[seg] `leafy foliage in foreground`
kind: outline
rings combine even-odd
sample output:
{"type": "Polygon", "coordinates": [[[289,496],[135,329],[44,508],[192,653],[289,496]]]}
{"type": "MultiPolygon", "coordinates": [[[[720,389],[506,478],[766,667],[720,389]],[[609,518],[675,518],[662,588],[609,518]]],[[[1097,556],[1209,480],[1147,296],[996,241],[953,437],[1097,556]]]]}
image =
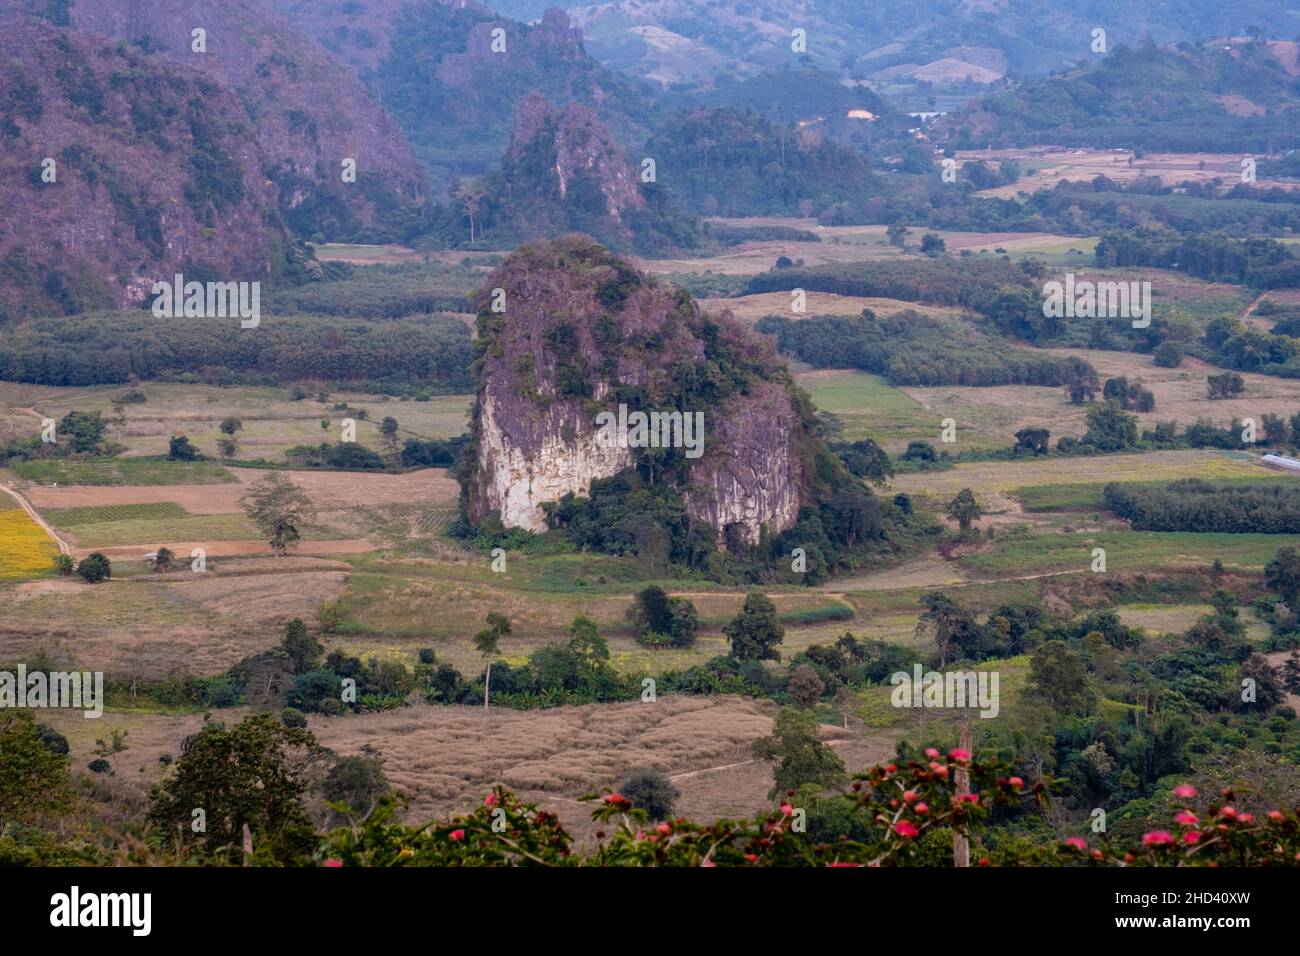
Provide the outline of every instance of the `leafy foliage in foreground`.
{"type": "MultiPolygon", "coordinates": [[[[998,764],[974,762],[960,749],[943,756],[932,748],[922,760],[879,766],[858,777],[847,792],[818,800],[845,832],[837,839],[823,839],[804,829],[805,811],[786,801],[776,810],[745,821],[720,820],[708,825],[681,818],[654,824],[622,794],[608,792],[597,802],[592,818],[603,825],[595,849],[580,853],[555,815],[522,802],[507,789],[497,786],[474,812],[416,827],[395,822],[396,801],[386,801],[362,823],[330,832],[318,853],[327,866],[748,866],[878,866],[943,865],[942,851],[954,833],[976,840],[990,817],[1048,802],[1049,782],[1027,785],[998,764]],[[957,783],[960,771],[969,772],[969,793],[957,783]]],[[[1186,866],[1190,865],[1293,866],[1300,862],[1300,812],[1275,810],[1260,818],[1236,811],[1230,790],[1197,813],[1186,807],[1177,811],[1172,829],[1147,832],[1137,847],[1123,848],[1104,841],[1093,847],[1081,837],[1042,847],[1013,845],[972,861],[982,865],[1186,866]]],[[[1179,787],[1179,798],[1196,796],[1192,787],[1179,787]]]]}

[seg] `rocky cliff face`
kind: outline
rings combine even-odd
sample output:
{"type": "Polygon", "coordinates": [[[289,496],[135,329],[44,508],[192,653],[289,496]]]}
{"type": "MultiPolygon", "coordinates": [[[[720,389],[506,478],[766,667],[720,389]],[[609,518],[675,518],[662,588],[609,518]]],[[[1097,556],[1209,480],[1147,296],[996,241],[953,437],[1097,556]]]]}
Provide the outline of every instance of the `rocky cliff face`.
{"type": "Polygon", "coordinates": [[[521,100],[501,170],[481,181],[484,234],[489,241],[516,243],[541,236],[552,237],[568,232],[583,232],[616,249],[664,250],[684,247],[694,242],[695,219],[672,206],[666,195],[649,185],[644,193],[633,165],[593,110],[575,101],[557,109],[535,90],[521,100]]]}
{"type": "Polygon", "coordinates": [[[481,351],[478,398],[473,425],[476,453],[466,489],[468,515],[475,522],[497,511],[505,525],[539,531],[547,527],[544,505],[569,493],[584,496],[594,480],[611,477],[635,465],[658,481],[675,484],[693,521],[714,527],[719,544],[756,543],[764,526],[772,536],[792,527],[809,488],[805,449],[810,434],[789,388],[789,380],[767,343],[750,337],[729,315],[707,316],[681,291],[649,280],[584,236],[567,236],[551,243],[531,243],[510,256],[489,278],[480,295],[479,328],[481,351]],[[703,453],[694,457],[681,448],[647,449],[604,443],[597,417],[603,412],[616,414],[621,403],[627,411],[704,413],[703,453]],[[491,311],[494,297],[505,311],[491,311]]]}

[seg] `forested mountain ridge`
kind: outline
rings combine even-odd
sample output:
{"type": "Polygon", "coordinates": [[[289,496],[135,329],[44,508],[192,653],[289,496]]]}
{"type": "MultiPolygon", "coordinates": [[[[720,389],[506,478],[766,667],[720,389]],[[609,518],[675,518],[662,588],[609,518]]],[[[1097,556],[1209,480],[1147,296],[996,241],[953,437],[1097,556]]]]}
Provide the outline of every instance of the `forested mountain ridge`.
{"type": "Polygon", "coordinates": [[[236,92],[248,114],[250,132],[262,154],[261,163],[276,188],[276,199],[287,224],[304,234],[321,232],[326,238],[390,242],[420,222],[429,200],[429,182],[400,130],[379,104],[351,76],[308,39],[256,0],[150,0],[147,9],[115,0],[21,0],[25,9],[57,25],[131,44],[178,78],[188,74],[221,83],[236,92]],[[356,160],[355,182],[344,181],[343,161],[356,160]]]}
{"type": "Polygon", "coordinates": [[[1160,47],[1152,43],[1117,47],[1103,60],[1058,77],[1033,80],[1008,91],[986,96],[940,122],[940,135],[959,148],[1047,143],[1102,148],[1133,147],[1174,151],[1277,152],[1300,145],[1300,73],[1289,58],[1283,62],[1280,45],[1254,40],[1160,47]]]}
{"type": "Polygon", "coordinates": [[[36,18],[9,16],[0,21],[0,207],[7,212],[0,224],[0,319],[138,304],[156,281],[177,272],[198,270],[231,279],[265,279],[301,270],[305,259],[279,221],[274,190],[262,176],[262,157],[252,140],[247,115],[233,91],[196,73],[179,75],[134,49],[52,26],[36,18]]]}
{"type": "Polygon", "coordinates": [[[535,90],[560,107],[574,101],[593,109],[625,147],[644,142],[654,105],[646,85],[608,69],[586,54],[581,33],[559,9],[550,10],[535,24],[522,24],[479,6],[393,0],[374,5],[343,2],[311,4],[305,15],[302,0],[266,0],[315,38],[337,61],[352,68],[406,132],[423,164],[433,173],[436,185],[444,191],[452,175],[479,175],[496,165],[510,138],[512,120],[524,96],[535,90]]]}

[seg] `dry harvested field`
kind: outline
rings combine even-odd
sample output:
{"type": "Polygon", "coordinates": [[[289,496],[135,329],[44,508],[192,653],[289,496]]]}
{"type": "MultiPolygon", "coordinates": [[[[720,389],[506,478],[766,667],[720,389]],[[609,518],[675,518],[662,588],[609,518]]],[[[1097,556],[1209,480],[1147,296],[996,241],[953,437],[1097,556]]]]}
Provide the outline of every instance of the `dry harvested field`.
{"type": "MultiPolygon", "coordinates": [[[[1159,176],[1167,186],[1185,181],[1208,182],[1217,178],[1229,183],[1241,175],[1241,156],[1236,154],[1196,153],[1149,153],[1137,160],[1128,150],[1102,150],[1045,146],[1027,148],[959,151],[956,157],[960,164],[978,160],[995,165],[1004,160],[1015,160],[1021,163],[1022,177],[1015,183],[983,191],[979,195],[1013,198],[1019,193],[1053,188],[1059,181],[1090,181],[1099,175],[1123,182],[1146,176],[1159,176]]],[[[1275,184],[1261,179],[1260,187],[1275,184]]]]}
{"type": "MultiPolygon", "coordinates": [[[[435,468],[399,474],[321,471],[299,471],[285,472],[311,499],[318,510],[400,503],[426,503],[430,506],[454,504],[459,491],[458,486],[445,469],[435,468]]],[[[230,468],[239,482],[216,485],[98,486],[31,486],[23,491],[38,509],[52,509],[174,502],[193,514],[226,514],[240,511],[238,501],[252,484],[268,472],[258,469],[230,468]]]]}
{"type": "Polygon", "coordinates": [[[699,299],[701,306],[716,314],[728,309],[738,320],[751,324],[768,315],[780,315],[798,320],[822,315],[857,316],[865,309],[870,309],[877,314],[884,316],[910,310],[929,316],[960,316],[963,310],[955,307],[933,306],[886,298],[850,296],[810,291],[806,295],[806,311],[802,313],[791,312],[791,296],[789,292],[762,293],[735,297],[699,299]]]}
{"type": "MultiPolygon", "coordinates": [[[[323,404],[314,397],[292,401],[288,389],[268,387],[223,387],[149,382],[140,387],[147,401],[124,406],[125,424],[110,426],[105,437],[126,448],[125,455],[166,455],[170,436],[186,434],[205,456],[218,457],[219,422],[230,416],[239,419],[244,427],[237,433],[239,459],[277,459],[294,446],[338,440],[341,420],[351,416],[357,423],[357,441],[373,448],[380,447],[379,422],[388,415],[399,422],[398,438],[443,439],[456,437],[465,430],[472,401],[469,395],[437,396],[428,401],[400,401],[391,397],[351,393],[332,393],[323,404]],[[347,403],[347,411],[332,408],[338,402],[347,403]],[[358,418],[357,411],[366,411],[366,420],[358,418]]],[[[130,391],[126,386],[62,388],[0,383],[0,441],[38,433],[42,416],[60,419],[69,411],[100,412],[111,421],[113,416],[112,402],[130,391]]]]}
{"type": "MultiPolygon", "coordinates": [[[[367,743],[384,753],[386,775],[411,801],[405,817],[413,822],[473,809],[494,784],[501,783],[556,814],[583,841],[594,839],[589,807],[577,797],[613,785],[634,768],[655,767],[670,775],[681,792],[678,812],[703,819],[751,814],[770,808],[771,766],[753,762],[748,749],[753,740],[769,733],[776,706],[770,702],[722,696],[718,697],[661,697],[657,701],[522,711],[418,705],[394,711],[337,718],[309,717],[309,727],[319,742],[342,756],[356,754],[367,743]]],[[[65,712],[52,712],[50,723],[68,738],[74,765],[92,760],[94,740],[125,729],[128,749],[111,757],[118,778],[140,787],[143,793],[161,778],[160,754],[179,755],[182,738],[203,726],[200,715],[107,714],[95,721],[65,712]]],[[[891,755],[892,742],[825,725],[821,730],[853,772],[891,755]]],[[[236,723],[247,711],[223,711],[217,719],[236,723]]]]}
{"type": "Polygon", "coordinates": [[[932,231],[943,237],[949,250],[993,251],[995,247],[1019,252],[1064,250],[1072,246],[1088,252],[1094,240],[1043,233],[990,233],[913,229],[908,251],[901,250],[888,242],[884,225],[850,226],[822,226],[814,219],[778,217],[755,217],[740,219],[718,219],[712,221],[738,228],[779,226],[807,231],[819,235],[821,242],[770,240],[745,242],[716,255],[694,258],[636,259],[638,267],[653,273],[715,273],[727,275],[751,275],[770,270],[778,257],[784,255],[794,260],[802,259],[807,266],[915,256],[922,233],[932,231]]]}
{"type": "MultiPolygon", "coordinates": [[[[1245,372],[1246,391],[1239,398],[1210,401],[1207,396],[1206,377],[1220,370],[1195,358],[1185,358],[1180,367],[1172,369],[1155,366],[1149,356],[1132,353],[1079,349],[1046,349],[1050,354],[1079,356],[1092,364],[1102,380],[1114,377],[1138,378],[1156,397],[1155,411],[1138,414],[1140,430],[1153,428],[1157,421],[1175,421],[1184,426],[1206,417],[1221,427],[1235,419],[1254,418],[1258,427],[1263,414],[1272,413],[1288,418],[1300,410],[1300,381],[1245,372]]],[[[963,430],[982,447],[992,444],[1010,447],[1019,428],[1042,427],[1051,430],[1053,441],[1064,435],[1082,436],[1086,430],[1087,406],[1071,405],[1062,388],[1012,385],[984,387],[943,386],[935,387],[903,387],[899,389],[937,419],[952,417],[958,428],[957,451],[963,448],[963,430]]]]}
{"type": "MultiPolygon", "coordinates": [[[[231,468],[236,481],[216,485],[28,486],[23,491],[35,507],[47,516],[78,555],[97,549],[112,558],[140,558],[144,552],[164,545],[182,556],[199,547],[211,555],[265,555],[268,545],[238,504],[250,485],[268,473],[259,469],[231,468]]],[[[451,518],[460,489],[444,469],[424,469],[402,474],[312,471],[287,472],[313,502],[317,512],[296,551],[307,555],[354,554],[372,550],[384,541],[431,536],[451,518]]]]}
{"type": "Polygon", "coordinates": [[[126,577],[89,585],[77,579],[45,579],[0,589],[0,641],[6,660],[23,660],[45,651],[54,661],[114,674],[160,679],[173,675],[219,673],[246,656],[267,649],[280,641],[284,624],[295,616],[313,621],[322,603],[340,598],[351,570],[347,563],[297,555],[284,559],[212,560],[204,574],[185,570],[157,577],[126,577]]]}
{"type": "Polygon", "coordinates": [[[312,245],[316,256],[320,261],[339,261],[359,265],[390,265],[415,262],[437,262],[449,264],[458,264],[467,260],[477,263],[481,261],[485,265],[495,258],[500,258],[501,253],[450,250],[430,251],[421,251],[399,244],[367,244],[324,243],[312,245]]]}

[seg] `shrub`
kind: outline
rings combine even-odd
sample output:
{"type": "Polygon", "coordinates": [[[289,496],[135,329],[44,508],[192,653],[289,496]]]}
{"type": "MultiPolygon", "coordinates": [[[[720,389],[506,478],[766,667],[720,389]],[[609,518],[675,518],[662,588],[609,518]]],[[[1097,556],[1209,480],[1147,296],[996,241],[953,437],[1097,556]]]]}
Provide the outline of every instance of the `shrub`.
{"type": "Polygon", "coordinates": [[[100,552],[94,552],[81,560],[78,564],[76,570],[77,574],[89,583],[96,583],[111,578],[111,564],[108,558],[100,552]]]}
{"type": "Polygon", "coordinates": [[[665,774],[657,770],[647,768],[635,770],[620,783],[617,792],[631,803],[632,807],[645,810],[649,818],[656,821],[669,819],[672,815],[674,802],[680,796],[680,792],[665,774]]]}

